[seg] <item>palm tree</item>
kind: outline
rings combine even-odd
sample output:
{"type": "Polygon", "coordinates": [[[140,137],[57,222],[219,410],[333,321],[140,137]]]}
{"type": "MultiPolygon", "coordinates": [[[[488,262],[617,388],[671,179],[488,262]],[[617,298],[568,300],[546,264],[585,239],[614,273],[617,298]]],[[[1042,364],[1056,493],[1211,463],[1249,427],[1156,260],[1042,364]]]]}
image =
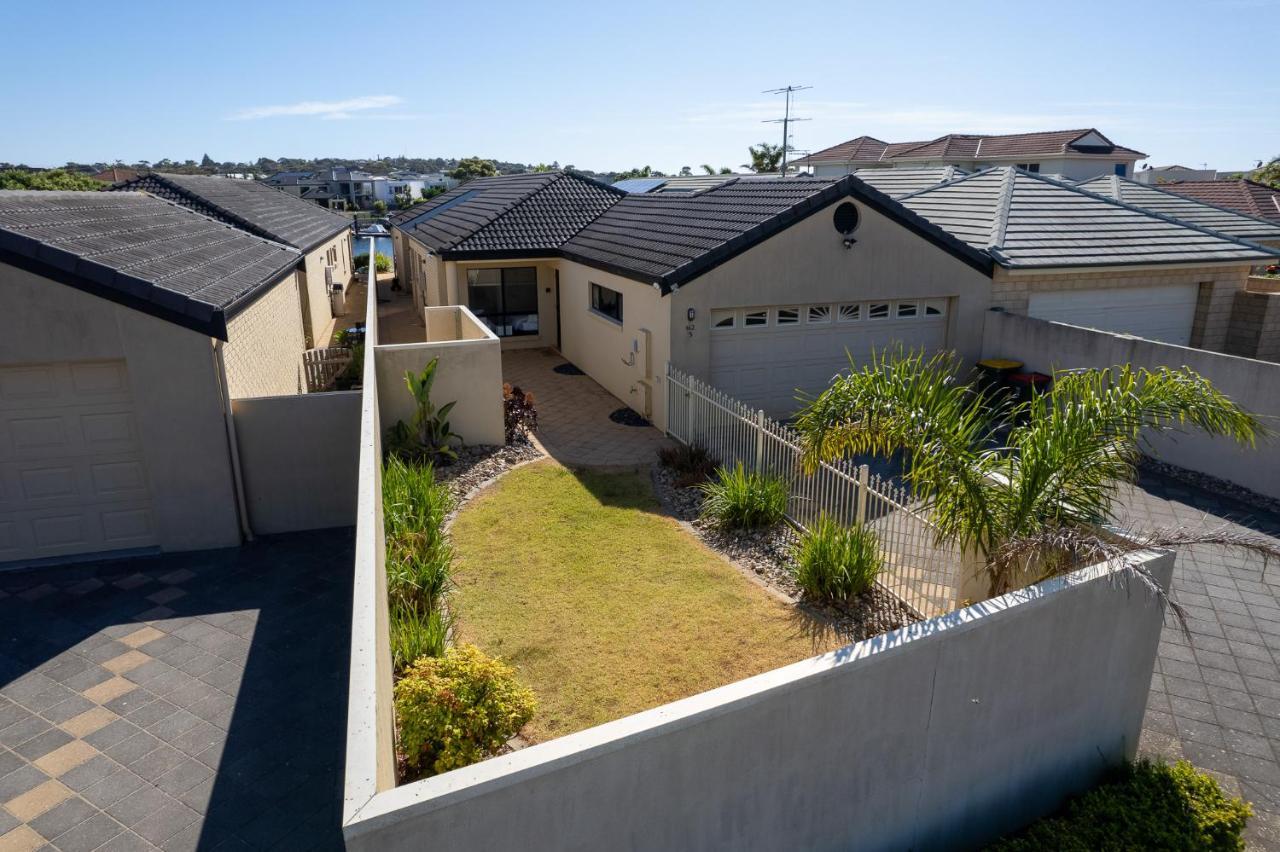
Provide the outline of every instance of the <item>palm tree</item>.
{"type": "Polygon", "coordinates": [[[752,162],[743,166],[757,173],[774,172],[778,170],[783,156],[783,148],[779,145],[773,145],[766,142],[762,142],[755,146],[749,146],[748,150],[752,162]]]}
{"type": "MultiPolygon", "coordinates": [[[[806,467],[852,454],[905,452],[904,479],[937,526],[939,542],[956,545],[982,558],[992,595],[1087,564],[1146,548],[1211,542],[1246,549],[1263,557],[1280,556],[1280,549],[1264,538],[1217,530],[1200,533],[1183,529],[1140,531],[1125,538],[1107,532],[1104,526],[1117,520],[1114,509],[1121,483],[1134,480],[1145,434],[1191,429],[1251,446],[1268,432],[1258,420],[1189,368],[1150,371],[1130,366],[1058,374],[1050,390],[1028,402],[1012,402],[1002,395],[985,393],[962,382],[954,355],[898,354],[875,356],[870,366],[836,377],[828,388],[806,405],[794,424],[801,435],[806,467]]],[[[1143,575],[1144,582],[1161,592],[1150,576],[1143,575]]]]}

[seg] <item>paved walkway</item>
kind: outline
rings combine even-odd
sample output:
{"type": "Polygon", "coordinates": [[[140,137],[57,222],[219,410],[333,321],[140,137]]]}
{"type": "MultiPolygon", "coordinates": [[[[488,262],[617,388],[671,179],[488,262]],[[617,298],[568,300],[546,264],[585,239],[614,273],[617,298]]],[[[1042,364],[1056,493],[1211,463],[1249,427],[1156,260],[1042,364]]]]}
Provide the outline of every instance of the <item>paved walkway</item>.
{"type": "Polygon", "coordinates": [[[263,538],[243,548],[98,563],[0,576],[0,850],[57,850],[339,849],[345,737],[352,553],[352,534],[339,530],[263,538]]]}
{"type": "Polygon", "coordinates": [[[625,468],[646,467],[654,461],[657,450],[669,442],[657,428],[626,425],[610,420],[611,414],[627,406],[586,375],[556,372],[555,368],[569,363],[551,349],[507,351],[503,353],[503,380],[534,394],[539,423],[536,438],[550,456],[568,467],[625,468]]]}
{"type": "MultiPolygon", "coordinates": [[[[1185,759],[1215,775],[1231,793],[1251,801],[1256,812],[1246,836],[1252,849],[1280,849],[1280,680],[1280,565],[1271,565],[1264,576],[1258,561],[1217,547],[1199,546],[1178,553],[1173,584],[1174,596],[1189,611],[1189,638],[1171,618],[1163,633],[1144,726],[1142,752],[1185,759]]],[[[1135,527],[1245,525],[1254,532],[1280,538],[1280,517],[1161,477],[1146,475],[1127,501],[1127,517],[1135,527]]]]}

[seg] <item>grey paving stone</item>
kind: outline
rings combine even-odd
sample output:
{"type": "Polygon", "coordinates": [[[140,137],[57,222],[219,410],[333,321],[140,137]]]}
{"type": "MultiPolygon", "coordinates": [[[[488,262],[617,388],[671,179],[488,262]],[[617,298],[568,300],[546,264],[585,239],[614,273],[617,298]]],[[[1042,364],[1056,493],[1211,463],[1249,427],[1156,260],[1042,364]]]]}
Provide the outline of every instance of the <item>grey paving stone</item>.
{"type": "Polygon", "coordinates": [[[58,728],[52,728],[12,748],[13,752],[29,761],[33,761],[70,742],[74,737],[58,728]]]}
{"type": "Polygon", "coordinates": [[[184,804],[175,800],[168,803],[130,827],[140,836],[156,845],[160,845],[177,833],[197,820],[198,815],[184,804]]]}
{"type": "Polygon", "coordinates": [[[161,744],[145,755],[128,764],[128,768],[144,779],[153,783],[160,777],[183,761],[189,759],[179,750],[169,745],[161,744]]]}
{"type": "Polygon", "coordinates": [[[46,838],[55,841],[62,834],[79,825],[95,813],[99,813],[98,809],[78,797],[72,797],[30,821],[29,825],[46,838]]]}
{"type": "Polygon", "coordinates": [[[114,760],[121,764],[126,766],[150,753],[161,744],[158,739],[144,731],[140,731],[129,738],[107,749],[105,753],[114,760]]]}
{"type": "Polygon", "coordinates": [[[78,792],[86,789],[115,773],[121,767],[117,763],[104,755],[99,754],[62,775],[59,780],[71,789],[78,792]]]}
{"type": "Polygon", "coordinates": [[[105,809],[140,789],[146,782],[127,769],[120,768],[110,776],[81,792],[82,797],[97,807],[105,809]]]}
{"type": "Polygon", "coordinates": [[[89,852],[98,848],[118,835],[125,829],[104,812],[97,811],[85,820],[56,838],[56,844],[60,852],[89,852]]]}
{"type": "Polygon", "coordinates": [[[157,812],[175,801],[166,793],[148,784],[145,784],[106,808],[106,812],[123,825],[131,828],[146,817],[157,812]]]}
{"type": "Polygon", "coordinates": [[[157,847],[130,831],[124,831],[100,847],[94,852],[154,852],[157,847]]]}
{"type": "Polygon", "coordinates": [[[6,802],[32,789],[49,780],[48,776],[33,765],[26,764],[0,778],[0,802],[6,802]]]}
{"type": "Polygon", "coordinates": [[[83,737],[85,741],[99,750],[104,752],[110,748],[137,734],[141,729],[130,721],[125,719],[117,719],[102,728],[83,737]]]}

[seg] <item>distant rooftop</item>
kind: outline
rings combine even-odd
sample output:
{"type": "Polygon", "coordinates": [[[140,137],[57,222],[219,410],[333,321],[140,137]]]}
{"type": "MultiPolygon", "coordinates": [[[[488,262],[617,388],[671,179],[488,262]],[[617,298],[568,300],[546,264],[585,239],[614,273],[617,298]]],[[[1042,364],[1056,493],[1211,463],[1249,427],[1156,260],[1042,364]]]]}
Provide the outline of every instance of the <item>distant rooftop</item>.
{"type": "Polygon", "coordinates": [[[1208,181],[1180,181],[1158,184],[1160,189],[1198,200],[1247,215],[1280,222],[1280,190],[1246,179],[1208,181]]]}
{"type": "Polygon", "coordinates": [[[804,167],[817,163],[886,164],[924,160],[953,160],[974,161],[1024,156],[1033,157],[1069,154],[1092,154],[1121,155],[1141,159],[1147,157],[1144,153],[1115,144],[1093,128],[996,135],[951,133],[926,141],[890,143],[867,136],[862,136],[811,154],[796,161],[795,166],[804,167]]]}
{"type": "Polygon", "coordinates": [[[1280,241],[1280,222],[1247,215],[1172,191],[1172,187],[1162,184],[1146,184],[1112,175],[1098,177],[1077,183],[1080,187],[1139,207],[1241,239],[1280,241]]]}

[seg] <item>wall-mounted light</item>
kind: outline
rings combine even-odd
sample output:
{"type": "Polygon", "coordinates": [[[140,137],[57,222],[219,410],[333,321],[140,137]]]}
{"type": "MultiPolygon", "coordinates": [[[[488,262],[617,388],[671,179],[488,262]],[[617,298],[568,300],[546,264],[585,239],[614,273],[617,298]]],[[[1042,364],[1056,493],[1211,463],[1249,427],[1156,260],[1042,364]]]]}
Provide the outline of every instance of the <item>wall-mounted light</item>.
{"type": "Polygon", "coordinates": [[[691,307],[687,309],[687,320],[691,322],[695,320],[696,313],[695,308],[691,307]]]}

